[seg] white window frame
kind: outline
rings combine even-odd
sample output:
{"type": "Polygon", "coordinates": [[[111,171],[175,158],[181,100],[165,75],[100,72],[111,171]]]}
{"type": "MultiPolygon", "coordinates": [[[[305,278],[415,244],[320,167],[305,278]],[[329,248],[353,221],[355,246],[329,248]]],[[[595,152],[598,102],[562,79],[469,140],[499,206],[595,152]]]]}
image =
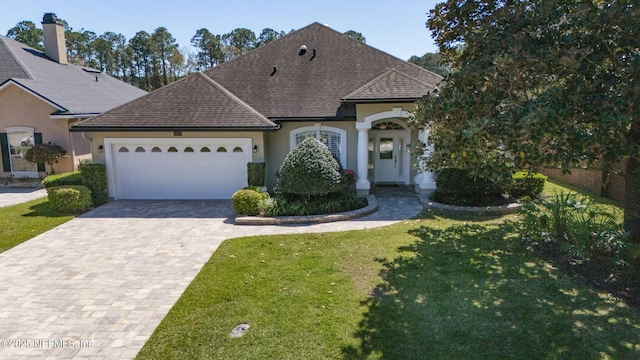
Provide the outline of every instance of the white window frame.
{"type": "Polygon", "coordinates": [[[30,171],[18,171],[14,169],[13,159],[13,155],[11,152],[11,143],[10,138],[12,133],[30,133],[34,141],[33,147],[35,144],[35,128],[26,126],[14,126],[5,128],[5,132],[7,133],[7,138],[8,142],[7,146],[9,151],[10,164],[11,168],[11,174],[17,177],[21,177],[38,178],[39,174],[36,164],[33,164],[36,170],[30,171]]]}
{"type": "Polygon", "coordinates": [[[340,161],[343,167],[347,168],[346,160],[347,148],[347,134],[346,130],[330,126],[324,126],[320,123],[316,123],[315,125],[309,126],[294,129],[290,131],[290,150],[293,150],[297,144],[296,139],[298,134],[306,132],[315,131],[315,138],[319,140],[321,131],[326,132],[331,132],[340,135],[340,146],[339,144],[340,152],[340,161]]]}

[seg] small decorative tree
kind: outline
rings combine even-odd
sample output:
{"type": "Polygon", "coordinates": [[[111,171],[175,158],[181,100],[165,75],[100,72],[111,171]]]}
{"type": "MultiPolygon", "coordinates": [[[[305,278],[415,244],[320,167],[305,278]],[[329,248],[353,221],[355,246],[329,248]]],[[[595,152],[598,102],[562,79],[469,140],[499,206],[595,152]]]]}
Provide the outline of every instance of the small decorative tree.
{"type": "Polygon", "coordinates": [[[24,156],[25,160],[26,160],[32,163],[45,163],[49,165],[51,169],[51,174],[55,174],[53,164],[58,163],[58,160],[62,158],[66,155],[66,151],[60,146],[56,144],[49,143],[36,145],[28,150],[27,151],[24,156]]]}

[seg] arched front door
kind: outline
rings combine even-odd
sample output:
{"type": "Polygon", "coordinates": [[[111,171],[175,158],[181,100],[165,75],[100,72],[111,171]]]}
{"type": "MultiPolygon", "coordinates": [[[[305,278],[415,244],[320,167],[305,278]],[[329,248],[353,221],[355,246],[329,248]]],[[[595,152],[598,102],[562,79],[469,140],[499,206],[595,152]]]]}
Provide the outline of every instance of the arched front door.
{"type": "Polygon", "coordinates": [[[369,162],[372,169],[372,182],[380,184],[409,184],[409,164],[410,158],[409,149],[406,145],[410,142],[410,133],[399,120],[382,120],[372,125],[372,127],[369,133],[370,137],[370,157],[369,162]]]}

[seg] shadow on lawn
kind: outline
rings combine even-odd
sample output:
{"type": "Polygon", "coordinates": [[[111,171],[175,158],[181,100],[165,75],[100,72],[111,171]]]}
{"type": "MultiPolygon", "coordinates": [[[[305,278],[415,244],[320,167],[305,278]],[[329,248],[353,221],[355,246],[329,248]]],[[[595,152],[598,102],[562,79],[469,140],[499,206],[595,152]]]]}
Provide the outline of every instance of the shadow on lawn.
{"type": "Polygon", "coordinates": [[[69,216],[69,214],[64,214],[52,209],[48,201],[35,205],[29,207],[30,212],[21,216],[30,217],[62,217],[69,216]]]}
{"type": "Polygon", "coordinates": [[[635,310],[574,282],[526,252],[516,239],[508,239],[513,230],[510,224],[496,226],[461,225],[442,230],[423,227],[409,232],[418,239],[415,244],[398,250],[410,252],[391,261],[381,258],[383,280],[362,304],[367,309],[354,336],[361,346],[342,347],[344,359],[380,358],[385,359],[475,359],[606,358],[625,359],[640,358],[640,317],[635,310]]]}

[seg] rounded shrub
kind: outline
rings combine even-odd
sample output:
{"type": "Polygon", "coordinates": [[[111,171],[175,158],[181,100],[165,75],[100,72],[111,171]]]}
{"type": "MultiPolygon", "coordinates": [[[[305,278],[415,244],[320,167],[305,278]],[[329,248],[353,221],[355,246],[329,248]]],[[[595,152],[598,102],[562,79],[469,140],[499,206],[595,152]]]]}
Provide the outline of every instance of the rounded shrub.
{"type": "Polygon", "coordinates": [[[307,138],[298,144],[286,157],[279,171],[278,192],[287,195],[296,195],[308,197],[313,196],[320,196],[335,192],[340,190],[343,177],[340,165],[328,148],[323,144],[314,138],[307,138]]]}
{"type": "Polygon", "coordinates": [[[235,192],[232,196],[232,203],[237,214],[242,214],[251,216],[255,216],[260,214],[263,210],[265,206],[265,195],[253,190],[247,190],[243,189],[235,192]]]}
{"type": "Polygon", "coordinates": [[[65,186],[51,187],[47,188],[49,204],[55,210],[64,213],[81,213],[86,211],[92,206],[91,192],[87,187],[80,185],[71,185],[65,186]]]}

